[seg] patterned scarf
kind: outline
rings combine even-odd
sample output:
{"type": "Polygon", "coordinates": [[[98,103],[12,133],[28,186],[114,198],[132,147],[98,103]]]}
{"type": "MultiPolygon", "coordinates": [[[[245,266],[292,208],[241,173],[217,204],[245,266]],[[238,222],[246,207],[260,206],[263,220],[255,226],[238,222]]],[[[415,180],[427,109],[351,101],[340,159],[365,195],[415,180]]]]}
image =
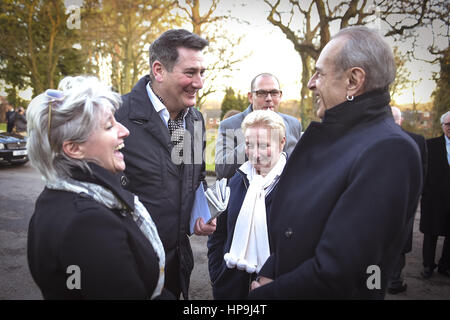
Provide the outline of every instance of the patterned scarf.
{"type": "MultiPolygon", "coordinates": [[[[130,212],[133,219],[141,231],[149,241],[158,256],[160,273],[157,285],[151,297],[153,299],[161,294],[164,283],[165,252],[156,227],[144,205],[140,202],[137,196],[135,194],[134,199],[135,210],[130,212]]],[[[89,195],[96,201],[111,209],[118,209],[120,210],[127,209],[126,205],[121,201],[109,190],[99,185],[92,183],[78,181],[70,178],[66,178],[55,181],[46,181],[46,187],[50,189],[67,191],[79,194],[83,193],[89,195]]]]}
{"type": "Polygon", "coordinates": [[[168,127],[174,147],[178,153],[178,154],[181,160],[183,156],[183,149],[184,129],[184,125],[183,127],[185,110],[182,110],[177,116],[174,120],[169,119],[168,122],[168,127]]]}

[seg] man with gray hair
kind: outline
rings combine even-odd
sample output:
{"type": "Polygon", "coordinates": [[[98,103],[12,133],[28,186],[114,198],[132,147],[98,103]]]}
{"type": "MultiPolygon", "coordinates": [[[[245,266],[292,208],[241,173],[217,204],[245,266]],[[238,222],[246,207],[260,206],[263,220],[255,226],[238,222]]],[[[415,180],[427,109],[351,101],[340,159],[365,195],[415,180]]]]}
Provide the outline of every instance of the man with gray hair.
{"type": "Polygon", "coordinates": [[[440,137],[429,139],[427,140],[428,156],[428,169],[421,201],[421,208],[420,231],[424,233],[423,248],[423,263],[424,269],[421,275],[426,279],[431,277],[436,266],[439,273],[450,278],[450,171],[450,111],[448,111],[441,116],[440,121],[443,133],[440,137]],[[437,240],[439,236],[445,237],[443,245],[441,257],[437,265],[435,262],[435,255],[437,240]]]}
{"type": "Polygon", "coordinates": [[[422,183],[422,171],[418,147],[410,137],[395,125],[390,108],[389,86],[395,78],[395,64],[391,48],[376,31],[362,26],[344,28],[335,35],[322,51],[316,63],[316,71],[308,83],[309,89],[313,91],[321,122],[312,122],[302,136],[288,161],[279,181],[269,216],[269,237],[273,244],[272,252],[259,273],[257,280],[252,283],[251,299],[384,299],[388,279],[406,240],[408,226],[414,218],[413,212],[417,205],[422,183]]]}

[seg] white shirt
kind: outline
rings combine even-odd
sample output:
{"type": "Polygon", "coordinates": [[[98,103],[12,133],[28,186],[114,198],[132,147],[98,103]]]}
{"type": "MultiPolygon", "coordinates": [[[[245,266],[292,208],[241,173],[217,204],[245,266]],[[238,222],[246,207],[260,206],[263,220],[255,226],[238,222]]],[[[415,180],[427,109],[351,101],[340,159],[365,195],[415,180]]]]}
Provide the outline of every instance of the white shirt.
{"type": "MultiPolygon", "coordinates": [[[[163,121],[163,122],[166,126],[168,129],[168,120],[170,119],[170,115],[166,107],[156,95],[152,90],[150,86],[150,82],[149,82],[146,87],[149,98],[151,101],[155,110],[159,115],[163,121]]],[[[183,127],[186,128],[185,118],[188,112],[188,109],[186,109],[183,116],[183,127]]]]}

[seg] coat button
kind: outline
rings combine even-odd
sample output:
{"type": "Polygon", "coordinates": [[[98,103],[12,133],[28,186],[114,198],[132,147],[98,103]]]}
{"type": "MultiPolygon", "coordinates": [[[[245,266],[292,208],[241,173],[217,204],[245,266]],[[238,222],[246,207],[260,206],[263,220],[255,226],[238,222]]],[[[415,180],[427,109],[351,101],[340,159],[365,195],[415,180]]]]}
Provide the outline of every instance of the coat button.
{"type": "Polygon", "coordinates": [[[121,185],[123,186],[127,186],[129,181],[127,177],[124,175],[120,177],[121,185]]]}
{"type": "Polygon", "coordinates": [[[290,228],[288,228],[287,230],[286,228],[285,235],[286,238],[290,238],[292,236],[293,232],[294,231],[290,228]]]}

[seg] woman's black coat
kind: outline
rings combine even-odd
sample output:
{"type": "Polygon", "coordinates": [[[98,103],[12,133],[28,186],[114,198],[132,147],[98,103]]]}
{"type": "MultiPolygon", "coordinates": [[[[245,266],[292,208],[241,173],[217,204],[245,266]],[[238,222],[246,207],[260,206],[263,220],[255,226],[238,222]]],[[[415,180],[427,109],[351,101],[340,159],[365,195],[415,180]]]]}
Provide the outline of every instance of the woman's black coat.
{"type": "MultiPolygon", "coordinates": [[[[129,212],[110,209],[96,201],[88,195],[45,188],[36,201],[35,210],[30,222],[28,234],[28,260],[31,273],[45,299],[149,299],[156,287],[159,271],[158,257],[149,241],[137,226],[129,212]],[[80,288],[72,288],[76,283],[75,277],[76,273],[71,265],[80,270],[80,288]]],[[[134,195],[122,189],[119,176],[91,163],[92,175],[76,170],[73,179],[99,184],[113,191],[130,209],[134,208],[134,195]]]]}

